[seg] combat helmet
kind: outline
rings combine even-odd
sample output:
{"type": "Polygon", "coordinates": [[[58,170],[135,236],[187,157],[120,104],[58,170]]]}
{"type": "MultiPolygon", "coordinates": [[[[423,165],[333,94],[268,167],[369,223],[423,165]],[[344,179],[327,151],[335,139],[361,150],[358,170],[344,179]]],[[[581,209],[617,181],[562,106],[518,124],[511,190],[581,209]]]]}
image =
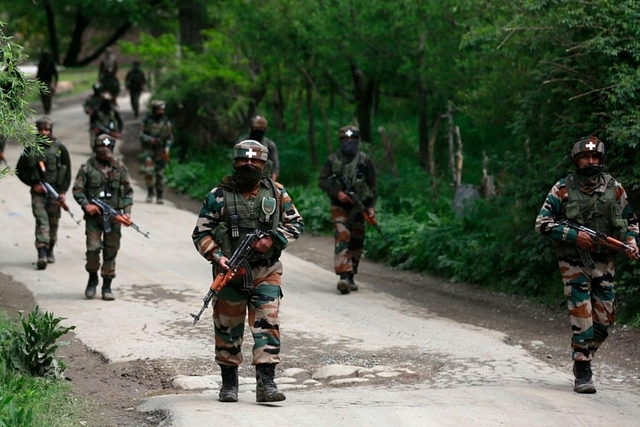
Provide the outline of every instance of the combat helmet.
{"type": "Polygon", "coordinates": [[[239,158],[256,159],[261,160],[266,162],[268,159],[269,149],[255,140],[243,140],[235,145],[233,149],[233,156],[234,160],[239,158]]]}
{"type": "Polygon", "coordinates": [[[576,158],[585,153],[595,153],[600,159],[601,164],[604,163],[605,155],[605,150],[604,143],[600,139],[595,136],[588,136],[575,141],[569,153],[571,160],[575,162],[576,158]]]}
{"type": "Polygon", "coordinates": [[[352,125],[348,125],[339,129],[338,134],[340,140],[348,140],[359,139],[360,137],[359,129],[356,126],[352,125]]]}
{"type": "Polygon", "coordinates": [[[95,150],[100,147],[104,146],[108,147],[113,152],[116,144],[116,138],[113,137],[107,134],[101,134],[95,138],[93,142],[93,149],[95,150]]]}
{"type": "Polygon", "coordinates": [[[53,127],[53,120],[48,116],[42,116],[36,120],[35,124],[38,130],[39,129],[43,129],[50,130],[52,131],[53,127]]]}

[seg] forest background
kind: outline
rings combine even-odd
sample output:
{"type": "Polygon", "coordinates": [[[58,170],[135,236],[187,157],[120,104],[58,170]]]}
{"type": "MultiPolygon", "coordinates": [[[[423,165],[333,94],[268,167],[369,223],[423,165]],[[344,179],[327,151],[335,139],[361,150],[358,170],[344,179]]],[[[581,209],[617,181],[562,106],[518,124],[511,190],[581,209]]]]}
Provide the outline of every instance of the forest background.
{"type": "MultiPolygon", "coordinates": [[[[231,146],[248,130],[250,117],[259,113],[269,120],[267,135],[278,144],[282,169],[279,179],[291,194],[311,233],[332,233],[328,199],[317,187],[317,176],[327,155],[337,149],[337,128],[354,123],[360,128],[364,149],[372,155],[378,167],[379,199],[377,215],[387,241],[369,229],[365,256],[401,269],[412,269],[470,283],[496,291],[517,294],[563,309],[562,288],[551,242],[533,232],[534,220],[550,187],[572,168],[566,154],[574,140],[594,134],[606,142],[606,168],[624,185],[633,206],[640,212],[640,174],[635,166],[638,162],[640,62],[640,4],[631,0],[463,0],[269,0],[139,0],[104,1],[70,0],[19,2],[0,0],[2,29],[33,63],[43,49],[49,50],[60,66],[75,68],[95,64],[109,45],[116,48],[121,58],[139,58],[151,79],[152,98],[165,100],[176,131],[168,177],[173,188],[200,199],[231,170],[231,146]],[[481,196],[461,210],[452,207],[457,188],[478,188],[481,196]]],[[[617,279],[619,321],[640,326],[639,263],[619,258],[617,279]]]]}

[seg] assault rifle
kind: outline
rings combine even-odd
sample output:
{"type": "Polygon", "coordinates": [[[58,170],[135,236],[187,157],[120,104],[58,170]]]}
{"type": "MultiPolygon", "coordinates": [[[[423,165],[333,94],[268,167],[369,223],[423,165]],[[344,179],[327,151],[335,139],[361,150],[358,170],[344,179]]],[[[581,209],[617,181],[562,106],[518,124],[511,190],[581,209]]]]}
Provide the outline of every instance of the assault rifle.
{"type": "Polygon", "coordinates": [[[122,213],[101,200],[93,198],[90,203],[97,205],[101,210],[103,215],[103,219],[104,227],[105,232],[111,232],[111,225],[110,223],[111,219],[114,219],[127,227],[131,226],[135,230],[149,239],[149,231],[145,232],[141,231],[139,227],[128,218],[123,215],[122,213]]]}
{"type": "Polygon", "coordinates": [[[349,184],[346,179],[345,175],[338,176],[334,174],[334,177],[336,177],[342,185],[346,194],[350,197],[354,204],[356,208],[363,216],[366,222],[376,228],[381,237],[386,241],[387,239],[382,230],[375,217],[370,216],[367,209],[360,198],[349,184]]]}
{"type": "MultiPolygon", "coordinates": [[[[601,245],[617,251],[628,251],[632,250],[632,246],[626,243],[605,234],[605,233],[593,230],[571,221],[565,219],[558,221],[558,224],[571,228],[577,231],[581,231],[587,234],[597,243],[601,245]]],[[[590,267],[594,267],[594,262],[588,251],[580,248],[577,249],[585,266],[590,267]]],[[[636,259],[640,259],[640,253],[636,253],[636,259]]]]}
{"type": "MultiPolygon", "coordinates": [[[[66,203],[62,199],[58,192],[55,190],[51,184],[43,180],[39,182],[45,189],[48,195],[59,203],[60,206],[66,211],[67,211],[73,220],[78,225],[80,225],[80,221],[75,218],[75,216],[66,203]]],[[[46,171],[46,168],[43,161],[39,161],[38,164],[43,177],[46,171]]]]}
{"type": "Polygon", "coordinates": [[[203,299],[204,304],[197,314],[190,314],[193,318],[194,325],[199,321],[200,317],[210,303],[213,298],[217,296],[220,291],[233,277],[242,266],[245,270],[244,279],[245,285],[249,285],[252,280],[251,275],[251,269],[247,262],[247,258],[253,251],[252,247],[254,243],[267,235],[267,233],[260,230],[256,230],[246,235],[232,255],[228,260],[227,265],[228,269],[218,273],[214,279],[207,293],[203,299]]]}

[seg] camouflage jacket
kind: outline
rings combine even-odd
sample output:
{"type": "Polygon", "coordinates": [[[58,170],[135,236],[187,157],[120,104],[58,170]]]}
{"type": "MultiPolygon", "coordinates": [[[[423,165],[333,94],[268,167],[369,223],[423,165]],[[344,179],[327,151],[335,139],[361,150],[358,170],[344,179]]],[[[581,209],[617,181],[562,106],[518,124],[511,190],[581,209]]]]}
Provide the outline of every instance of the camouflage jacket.
{"type": "Polygon", "coordinates": [[[360,150],[350,162],[346,162],[342,154],[339,150],[329,156],[322,169],[318,180],[318,186],[322,190],[330,197],[332,205],[338,206],[348,209],[352,207],[351,205],[345,205],[338,200],[338,192],[346,190],[345,186],[341,183],[339,178],[344,175],[346,180],[349,185],[360,198],[366,207],[374,207],[377,199],[377,182],[375,166],[370,156],[360,150]]]}
{"type": "Polygon", "coordinates": [[[100,199],[116,209],[122,209],[125,213],[130,214],[133,202],[133,190],[128,170],[122,162],[113,158],[110,163],[106,168],[99,164],[93,155],[80,167],[77,173],[72,191],[74,199],[84,208],[94,198],[100,199]]]}
{"type": "MultiPolygon", "coordinates": [[[[231,224],[224,224],[227,215],[225,201],[225,190],[220,187],[215,187],[206,196],[192,235],[192,239],[196,248],[203,257],[216,263],[223,254],[220,243],[216,242],[215,234],[219,230],[218,225],[224,225],[230,233],[231,224]]],[[[241,197],[248,201],[249,205],[257,206],[260,204],[254,202],[261,191],[275,184],[275,193],[277,197],[277,204],[279,211],[279,221],[275,228],[276,232],[271,235],[278,254],[291,242],[296,240],[304,231],[304,221],[284,187],[280,183],[276,183],[270,179],[264,177],[252,192],[242,194],[234,193],[237,197],[241,197]]],[[[232,255],[229,253],[223,253],[228,257],[232,255]]],[[[265,218],[257,219],[255,221],[261,221],[265,218]]]]}
{"type": "Polygon", "coordinates": [[[36,154],[26,150],[22,154],[19,159],[16,168],[17,175],[21,181],[27,185],[32,186],[38,182],[44,180],[53,186],[56,191],[62,194],[66,193],[70,187],[71,179],[71,165],[70,156],[68,150],[59,140],[54,138],[50,146],[45,147],[42,154],[36,154]],[[43,177],[38,165],[38,161],[44,161],[46,171],[43,177]]]}

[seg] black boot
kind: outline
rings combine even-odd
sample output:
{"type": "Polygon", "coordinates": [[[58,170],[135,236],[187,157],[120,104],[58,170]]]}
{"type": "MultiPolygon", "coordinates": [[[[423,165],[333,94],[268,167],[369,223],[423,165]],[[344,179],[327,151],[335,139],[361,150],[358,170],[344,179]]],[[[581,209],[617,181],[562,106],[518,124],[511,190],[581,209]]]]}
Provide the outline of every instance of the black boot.
{"type": "Polygon", "coordinates": [[[354,278],[355,273],[351,272],[347,273],[347,280],[349,284],[349,290],[352,291],[358,291],[358,285],[355,283],[354,278]]]}
{"type": "Polygon", "coordinates": [[[154,191],[153,187],[148,187],[148,192],[146,200],[147,203],[151,203],[153,200],[154,195],[154,191]]]}
{"type": "Polygon", "coordinates": [[[349,273],[340,273],[340,278],[337,284],[337,288],[340,293],[343,294],[349,294],[350,292],[349,275],[349,273]]]}
{"type": "Polygon", "coordinates": [[[573,371],[575,378],[574,387],[574,391],[578,393],[585,394],[591,394],[596,393],[596,389],[593,383],[592,378],[592,373],[590,361],[575,361],[573,367],[573,371]]]}
{"type": "Polygon", "coordinates": [[[156,203],[159,204],[163,204],[163,192],[161,191],[156,191],[156,203]]]}
{"type": "Polygon", "coordinates": [[[37,264],[37,268],[40,270],[46,269],[47,263],[47,248],[45,247],[41,247],[37,248],[38,255],[37,264]]]}
{"type": "Polygon", "coordinates": [[[103,278],[102,295],[102,299],[106,301],[111,301],[115,300],[115,297],[111,290],[111,286],[112,278],[103,278]]]}
{"type": "Polygon", "coordinates": [[[85,297],[88,299],[92,299],[95,297],[96,293],[96,288],[99,282],[98,276],[97,272],[91,272],[93,273],[89,273],[89,278],[85,291],[85,297]]]}
{"type": "Polygon", "coordinates": [[[219,393],[219,402],[238,402],[238,392],[239,388],[238,381],[238,368],[234,366],[229,366],[220,364],[222,380],[223,384],[221,389],[219,393]]]}
{"type": "Polygon", "coordinates": [[[272,363],[268,364],[256,364],[256,402],[273,402],[284,401],[287,397],[280,391],[279,391],[274,381],[276,363],[272,363]]]}
{"type": "Polygon", "coordinates": [[[46,259],[48,264],[50,264],[55,263],[54,248],[55,244],[54,242],[50,242],[49,247],[46,252],[46,259]]]}

